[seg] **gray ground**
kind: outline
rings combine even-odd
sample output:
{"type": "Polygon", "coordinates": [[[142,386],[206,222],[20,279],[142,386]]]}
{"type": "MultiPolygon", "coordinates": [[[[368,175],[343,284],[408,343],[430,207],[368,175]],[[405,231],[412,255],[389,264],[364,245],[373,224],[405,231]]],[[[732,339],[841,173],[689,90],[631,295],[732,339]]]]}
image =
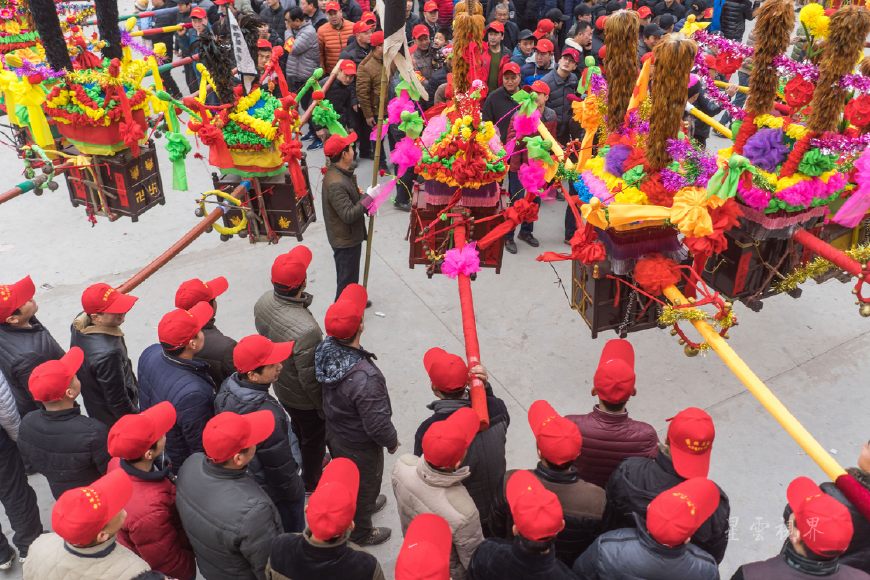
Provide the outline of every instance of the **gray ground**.
{"type": "MultiPolygon", "coordinates": [[[[728,578],[739,564],[775,555],[781,544],[781,516],[787,483],[800,474],[822,481],[826,477],[731,374],[714,353],[689,359],[667,331],[652,330],[630,336],[637,353],[638,395],[629,406],[632,416],[652,423],[664,437],[667,419],[686,406],[704,407],[713,417],[718,429],[710,475],[731,497],[733,534],[721,572],[728,578]]],[[[508,467],[531,468],[536,460],[534,441],[526,420],[526,410],[535,399],[546,398],[562,413],[588,412],[593,404],[589,383],[606,335],[593,342],[584,322],[569,305],[550,266],[534,261],[540,250],[562,251],[563,202],[545,203],[535,232],[543,246],[536,251],[519,241],[519,255],[506,255],[502,274],[484,270],[473,285],[481,352],[497,395],[505,399],[513,419],[508,438],[508,467]]],[[[741,324],[731,332],[731,345],[844,467],[853,464],[861,444],[867,440],[866,407],[868,360],[863,354],[870,345],[870,325],[858,315],[849,287],[832,281],[822,286],[808,284],[800,301],[781,296],[767,301],[759,314],[737,306],[741,324]]],[[[39,317],[66,347],[69,324],[80,309],[79,298],[84,286],[101,280],[118,285],[155,257],[198,221],[193,214],[198,193],[211,188],[210,171],[202,160],[188,161],[190,192],[171,192],[171,165],[161,150],[160,158],[168,204],[148,212],[134,225],[127,219],[90,226],[81,208],[71,208],[65,186],[39,197],[29,193],[0,207],[0,259],[5,283],[30,273],[38,287],[39,317]]],[[[363,345],[376,353],[390,390],[403,453],[411,451],[414,431],[425,416],[431,398],[421,357],[431,345],[462,353],[463,343],[456,282],[443,277],[428,280],[422,268],[408,270],[407,215],[386,205],[377,218],[369,289],[374,306],[367,315],[363,345]]],[[[173,306],[174,289],[186,278],[225,275],[230,282],[229,292],[219,301],[218,326],[236,339],[254,332],[252,309],[256,298],[270,289],[269,272],[272,259],[297,243],[285,238],[275,247],[236,239],[223,243],[210,232],[136,290],[140,299],[124,327],[133,357],[156,340],[156,321],[173,306]]],[[[305,242],[315,254],[309,273],[309,291],[316,295],[312,310],[321,321],[335,289],[334,267],[321,221],[305,232],[305,242]]],[[[393,527],[393,540],[372,550],[390,577],[402,538],[388,477],[394,458],[388,457],[383,489],[389,499],[387,508],[375,518],[376,524],[393,527]]],[[[18,181],[22,165],[9,149],[0,154],[4,190],[18,181]]],[[[51,496],[43,476],[33,476],[45,526],[50,526],[51,496]]],[[[319,213],[320,151],[309,156],[319,213]]],[[[364,162],[358,172],[361,186],[370,182],[372,162],[364,162]]],[[[570,265],[556,264],[557,273],[570,289],[570,265]]],[[[20,578],[18,565],[0,578],[20,578]]],[[[8,535],[9,526],[4,514],[0,522],[8,535]]]]}

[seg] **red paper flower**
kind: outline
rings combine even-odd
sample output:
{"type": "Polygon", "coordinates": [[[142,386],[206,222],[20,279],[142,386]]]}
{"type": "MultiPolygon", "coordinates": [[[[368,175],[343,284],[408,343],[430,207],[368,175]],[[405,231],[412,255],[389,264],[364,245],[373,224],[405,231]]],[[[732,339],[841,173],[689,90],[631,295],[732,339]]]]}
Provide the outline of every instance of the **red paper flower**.
{"type": "Polygon", "coordinates": [[[671,260],[659,254],[653,254],[638,261],[635,268],[634,275],[635,281],[646,291],[656,296],[660,295],[665,287],[676,284],[680,280],[680,275],[678,265],[671,260]]]}
{"type": "Polygon", "coordinates": [[[725,52],[720,52],[715,58],[713,67],[719,72],[726,76],[730,76],[740,68],[742,64],[743,58],[738,55],[732,54],[725,52]]]}
{"type": "Polygon", "coordinates": [[[672,207],[674,194],[666,189],[662,183],[660,172],[655,172],[647,177],[642,183],[639,188],[642,192],[646,194],[649,202],[653,205],[668,207],[672,207]]]}
{"type": "Polygon", "coordinates": [[[815,87],[811,82],[798,75],[787,82],[784,88],[784,96],[787,104],[795,110],[799,109],[806,105],[811,101],[815,87]]]}
{"type": "Polygon", "coordinates": [[[844,114],[847,120],[858,128],[863,128],[870,124],[870,95],[863,95],[853,99],[846,105],[844,114]]]}
{"type": "Polygon", "coordinates": [[[317,90],[312,93],[312,99],[316,101],[320,101],[324,99],[325,96],[323,91],[319,90],[317,90]]]}

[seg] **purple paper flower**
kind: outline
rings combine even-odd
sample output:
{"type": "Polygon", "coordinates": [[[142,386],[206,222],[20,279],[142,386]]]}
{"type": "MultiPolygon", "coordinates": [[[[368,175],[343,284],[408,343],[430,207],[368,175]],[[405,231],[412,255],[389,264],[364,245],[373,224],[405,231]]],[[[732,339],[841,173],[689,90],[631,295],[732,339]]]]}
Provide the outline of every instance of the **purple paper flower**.
{"type": "Polygon", "coordinates": [[[666,151],[674,161],[682,161],[688,157],[693,150],[693,148],[689,142],[681,139],[667,139],[666,151]]]}
{"type": "Polygon", "coordinates": [[[711,177],[715,174],[718,169],[717,160],[715,156],[702,153],[697,155],[696,159],[699,169],[699,175],[695,184],[699,187],[706,187],[711,177]]]}
{"type": "Polygon", "coordinates": [[[846,75],[840,79],[839,85],[842,89],[855,91],[857,93],[866,94],[870,93],[870,77],[859,74],[852,74],[850,75],[846,75]]]}
{"type": "Polygon", "coordinates": [[[624,172],[624,164],[625,162],[631,154],[632,150],[628,145],[618,144],[611,147],[607,153],[605,159],[605,170],[616,176],[621,176],[624,172]]]}
{"type": "Polygon", "coordinates": [[[762,128],[747,140],[744,146],[743,155],[755,166],[772,173],[788,156],[789,148],[784,142],[782,129],[762,128]]]}
{"type": "Polygon", "coordinates": [[[797,62],[784,55],[779,55],[773,59],[773,64],[777,69],[781,76],[789,79],[799,75],[811,82],[815,83],[818,79],[819,75],[818,68],[812,63],[808,61],[797,62]]]}
{"type": "Polygon", "coordinates": [[[684,177],[671,169],[665,168],[660,171],[662,185],[668,192],[675,193],[687,185],[684,177]]]}

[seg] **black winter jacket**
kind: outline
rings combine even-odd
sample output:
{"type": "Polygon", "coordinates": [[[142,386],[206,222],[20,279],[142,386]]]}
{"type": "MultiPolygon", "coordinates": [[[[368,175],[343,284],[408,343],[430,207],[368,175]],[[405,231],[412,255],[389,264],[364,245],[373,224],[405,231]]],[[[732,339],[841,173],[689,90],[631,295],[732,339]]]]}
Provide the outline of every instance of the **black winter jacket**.
{"type": "MultiPolygon", "coordinates": [[[[645,518],[647,508],[650,502],[661,493],[685,480],[676,473],[671,459],[660,450],[656,458],[632,457],[624,460],[611,476],[606,487],[607,502],[602,524],[602,531],[607,531],[633,527],[637,524],[633,514],[640,514],[645,518]]],[[[717,563],[722,562],[728,543],[730,505],[727,495],[720,489],[720,500],[717,510],[698,530],[692,538],[692,543],[701,548],[713,556],[717,563]]]]}
{"type": "Polygon", "coordinates": [[[681,3],[676,0],[673,1],[670,6],[667,6],[664,0],[662,0],[652,8],[653,15],[657,17],[666,14],[672,14],[678,23],[681,20],[685,14],[686,10],[681,3]]]}
{"type": "Polygon", "coordinates": [[[269,385],[256,384],[243,379],[236,372],[224,382],[215,398],[215,412],[231,411],[240,414],[247,414],[262,410],[269,410],[275,416],[275,429],[269,437],[257,446],[255,456],[249,466],[249,470],[274,502],[303,500],[304,488],[301,478],[298,474],[299,468],[292,455],[289,438],[289,421],[283,408],[277,400],[269,394],[269,385]]]}
{"type": "Polygon", "coordinates": [[[352,81],[349,85],[345,85],[340,81],[336,79],[330,86],[326,92],[325,96],[333,105],[334,109],[339,115],[339,119],[342,124],[347,127],[353,127],[358,113],[352,108],[358,104],[356,93],[356,83],[352,81]]]}
{"type": "MultiPolygon", "coordinates": [[[[340,53],[340,59],[348,59],[353,61],[358,66],[362,61],[371,51],[371,45],[364,47],[357,42],[355,37],[352,36],[348,41],[347,45],[344,47],[340,53]]],[[[340,109],[336,108],[337,112],[340,109]]]]}
{"type": "Polygon", "coordinates": [[[510,124],[517,108],[517,104],[504,87],[500,87],[488,95],[483,105],[482,112],[482,116],[483,120],[493,122],[498,129],[500,138],[502,143],[506,142],[510,124]]]}
{"type": "MultiPolygon", "coordinates": [[[[470,445],[463,465],[470,466],[471,475],[462,481],[478,510],[483,528],[488,530],[493,497],[498,494],[506,469],[506,457],[505,453],[506,435],[510,420],[506,405],[502,400],[494,396],[491,386],[487,383],[486,388],[490,427],[484,431],[478,433],[470,445]]],[[[471,406],[469,399],[439,399],[426,406],[434,412],[416,430],[414,442],[414,456],[423,457],[422,443],[423,437],[432,424],[446,419],[460,408],[471,406]]]]}
{"type": "MultiPolygon", "coordinates": [[[[558,471],[539,463],[533,472],[546,489],[552,492],[559,498],[566,526],[557,536],[555,540],[556,556],[569,566],[593,543],[598,535],[605,503],[605,494],[603,489],[580,478],[576,469],[572,465],[568,470],[558,471]]],[[[494,536],[511,539],[513,522],[505,493],[507,482],[516,470],[511,470],[505,473],[502,487],[494,497],[490,520],[490,529],[494,536]]]]}
{"type": "Polygon", "coordinates": [[[224,380],[235,372],[235,367],[233,361],[233,350],[237,343],[234,339],[226,336],[215,326],[213,319],[202,329],[205,339],[203,349],[195,355],[195,359],[208,363],[208,373],[215,385],[220,386],[224,380]]]}
{"type": "Polygon", "coordinates": [[[108,429],[102,422],[82,415],[80,407],[76,406],[71,409],[59,411],[40,410],[30,413],[22,419],[18,441],[18,445],[25,463],[44,475],[48,481],[52,494],[56,498],[69,489],[89,485],[106,473],[110,457],[107,450],[108,429]]]}
{"type": "Polygon", "coordinates": [[[84,352],[84,361],[77,374],[81,384],[81,393],[88,415],[111,427],[123,415],[138,412],[138,387],[123,335],[120,329],[99,329],[91,323],[90,317],[85,313],[81,313],[74,321],[71,328],[71,346],[79,346],[84,352]]]}
{"type": "Polygon", "coordinates": [[[569,123],[573,117],[569,95],[576,94],[578,79],[576,75],[572,73],[565,79],[559,76],[555,70],[549,72],[541,79],[550,89],[550,94],[547,103],[547,107],[553,109],[558,118],[557,131],[560,135],[564,134],[568,129],[569,123]]]}
{"type": "Polygon", "coordinates": [[[649,534],[642,519],[637,515],[637,528],[620,529],[609,532],[599,537],[576,561],[573,566],[574,573],[585,580],[632,580],[640,578],[647,580],[719,580],[718,565],[708,553],[692,544],[684,544],[674,548],[670,548],[656,542],[649,534]]]}
{"type": "Polygon", "coordinates": [[[753,4],[752,0],[725,0],[721,10],[720,21],[720,29],[722,34],[725,38],[739,42],[742,42],[745,31],[746,21],[754,19],[753,12],[753,4]]]}
{"type": "Polygon", "coordinates": [[[796,553],[787,540],[780,554],[765,561],[751,563],[740,566],[730,580],[795,580],[823,578],[827,580],[866,580],[867,574],[845,564],[841,558],[832,560],[811,560],[796,553]]]}
{"type": "Polygon", "coordinates": [[[41,405],[35,402],[28,388],[28,380],[33,369],[44,362],[61,358],[65,353],[47,329],[35,317],[30,320],[31,328],[16,328],[4,323],[0,325],[0,370],[8,381],[14,395],[19,414],[22,416],[41,407],[41,405]]]}
{"type": "Polygon", "coordinates": [[[348,542],[349,532],[329,544],[312,543],[310,529],[306,529],[303,533],[279,535],[273,542],[266,576],[272,580],[303,579],[307,578],[325,580],[384,580],[384,574],[378,561],[375,557],[348,542]]]}
{"type": "Polygon", "coordinates": [[[208,373],[208,364],[200,360],[184,360],[165,354],[160,344],[155,344],[147,348],[139,358],[138,371],[141,409],[145,410],[162,401],[170,401],[175,408],[177,415],[176,423],[168,433],[165,452],[172,462],[173,471],[177,473],[182,464],[192,454],[202,450],[202,433],[207,422],[214,414],[214,395],[215,387],[208,373]]]}
{"type": "Polygon", "coordinates": [[[348,446],[364,448],[373,445],[393,450],[398,444],[397,432],[391,420],[392,414],[391,403],[384,376],[374,363],[375,356],[361,348],[354,348],[340,344],[331,337],[327,337],[318,346],[315,352],[315,368],[317,380],[322,384],[323,409],[326,420],[328,435],[337,437],[348,446]]]}
{"type": "Polygon", "coordinates": [[[273,539],[282,532],[278,510],[247,470],[228,470],[212,463],[200,452],[189,457],[181,468],[177,481],[176,505],[184,528],[193,547],[199,569],[207,580],[261,580],[265,578],[265,571],[273,539]]]}
{"type": "Polygon", "coordinates": [[[480,545],[472,558],[469,569],[469,578],[475,580],[577,580],[576,576],[566,564],[556,558],[554,546],[550,544],[546,553],[530,549],[529,542],[517,536],[513,541],[500,539],[487,539],[480,545]]]}

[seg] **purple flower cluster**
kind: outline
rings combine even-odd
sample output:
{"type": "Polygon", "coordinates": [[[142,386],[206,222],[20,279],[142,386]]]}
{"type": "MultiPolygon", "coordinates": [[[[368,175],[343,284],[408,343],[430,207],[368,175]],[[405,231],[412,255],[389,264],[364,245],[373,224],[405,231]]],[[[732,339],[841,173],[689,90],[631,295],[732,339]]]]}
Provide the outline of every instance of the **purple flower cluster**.
{"type": "Polygon", "coordinates": [[[590,78],[590,92],[596,96],[601,97],[605,95],[607,91],[607,84],[605,78],[601,75],[593,74],[590,78]]]}
{"type": "Polygon", "coordinates": [[[670,169],[666,168],[661,170],[660,174],[663,187],[668,191],[672,193],[675,193],[687,185],[685,178],[680,174],[670,169]]]}
{"type": "Polygon", "coordinates": [[[51,78],[61,78],[68,72],[64,70],[60,71],[56,71],[45,65],[36,65],[25,59],[22,59],[22,63],[20,67],[10,69],[20,78],[25,78],[37,74],[41,75],[44,79],[51,78]]]}
{"type": "Polygon", "coordinates": [[[682,161],[686,159],[694,149],[688,141],[680,139],[667,139],[666,150],[671,158],[676,161],[682,161]]]}
{"type": "Polygon", "coordinates": [[[692,38],[697,42],[706,48],[710,48],[714,49],[716,53],[728,53],[740,56],[744,58],[751,57],[754,53],[754,48],[741,43],[727,39],[721,36],[712,34],[702,30],[697,30],[692,34],[692,38]]]}
{"type": "MultiPolygon", "coordinates": [[[[153,50],[141,43],[135,40],[129,32],[125,30],[121,32],[122,46],[127,46],[144,57],[156,56],[153,50]]],[[[158,62],[162,62],[164,60],[158,57],[158,62]]]]}
{"type": "Polygon", "coordinates": [[[720,107],[728,112],[732,119],[741,120],[745,118],[746,112],[741,108],[736,106],[731,102],[730,97],[716,86],[712,75],[705,61],[703,51],[700,50],[696,53],[694,69],[704,85],[707,97],[716,102],[720,107]]]}
{"type": "Polygon", "coordinates": [[[772,62],[782,76],[789,79],[799,75],[805,79],[813,83],[817,82],[819,75],[818,68],[809,61],[797,62],[784,55],[777,55],[772,62]]]}
{"type": "Polygon", "coordinates": [[[820,137],[811,139],[810,142],[811,147],[818,147],[823,154],[839,154],[852,155],[864,151],[870,144],[870,133],[866,133],[856,137],[851,137],[837,133],[826,133],[820,137]]]}
{"type": "Polygon", "coordinates": [[[699,187],[706,187],[710,179],[716,172],[718,168],[716,156],[715,156],[699,150],[696,160],[699,168],[699,175],[695,185],[699,187]]]}
{"type": "Polygon", "coordinates": [[[858,93],[865,94],[870,93],[870,77],[859,74],[852,74],[850,75],[846,75],[839,80],[840,88],[847,90],[852,90],[858,93]]]}

